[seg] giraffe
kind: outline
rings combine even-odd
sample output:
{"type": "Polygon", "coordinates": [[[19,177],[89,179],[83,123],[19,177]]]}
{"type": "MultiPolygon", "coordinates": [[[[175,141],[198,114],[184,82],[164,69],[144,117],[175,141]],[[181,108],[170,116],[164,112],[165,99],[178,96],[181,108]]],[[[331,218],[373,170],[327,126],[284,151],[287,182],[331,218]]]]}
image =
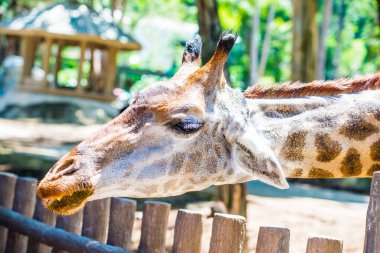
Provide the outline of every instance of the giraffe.
{"type": "MultiPolygon", "coordinates": [[[[376,75],[346,81],[342,87],[351,87],[351,93],[326,96],[310,96],[296,98],[296,93],[307,94],[298,91],[291,94],[292,98],[250,99],[261,92],[251,89],[243,93],[228,86],[222,70],[237,36],[228,32],[222,34],[213,57],[203,66],[199,68],[201,41],[199,37],[187,43],[179,70],[171,79],[153,84],[142,91],[125,111],[75,147],[52,167],[38,186],[37,192],[46,207],[59,214],[68,215],[77,211],[88,201],[109,197],[160,197],[178,195],[190,191],[201,190],[211,185],[232,184],[257,179],[281,189],[289,188],[286,178],[313,178],[370,177],[373,171],[380,169],[380,90],[376,90],[380,82],[380,76],[376,75]],[[368,84],[365,91],[354,92],[360,85],[351,85],[358,82],[368,84]]],[[[307,86],[309,91],[315,95],[322,90],[316,91],[307,86]]]]}

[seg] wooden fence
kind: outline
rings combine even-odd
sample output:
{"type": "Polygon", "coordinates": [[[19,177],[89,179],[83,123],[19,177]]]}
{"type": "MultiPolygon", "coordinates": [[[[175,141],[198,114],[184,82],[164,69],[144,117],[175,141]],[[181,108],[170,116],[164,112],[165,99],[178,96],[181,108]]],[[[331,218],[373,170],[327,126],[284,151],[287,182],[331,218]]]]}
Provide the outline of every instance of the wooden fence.
{"type": "MultiPolygon", "coordinates": [[[[0,172],[0,253],[36,253],[87,252],[104,253],[109,252],[122,253],[131,252],[130,245],[136,208],[136,202],[130,199],[120,198],[104,199],[87,203],[83,210],[71,216],[56,216],[43,207],[36,195],[37,180],[33,178],[19,177],[9,173],[0,172]]],[[[158,253],[165,252],[166,234],[170,209],[170,204],[154,201],[146,201],[143,206],[143,215],[140,241],[137,252],[146,253],[158,253]]],[[[209,252],[216,253],[245,252],[246,219],[240,216],[225,214],[216,214],[213,221],[209,252]]],[[[171,252],[178,253],[196,253],[201,252],[203,219],[201,213],[185,210],[179,210],[177,216],[174,229],[174,239],[171,252]]],[[[366,233],[364,245],[364,253],[380,253],[380,172],[376,172],[372,182],[371,193],[367,216],[366,233]]],[[[287,228],[260,227],[256,248],[256,253],[289,253],[290,232],[287,228]]],[[[341,253],[343,249],[343,240],[324,237],[308,237],[306,253],[341,253]]]]}

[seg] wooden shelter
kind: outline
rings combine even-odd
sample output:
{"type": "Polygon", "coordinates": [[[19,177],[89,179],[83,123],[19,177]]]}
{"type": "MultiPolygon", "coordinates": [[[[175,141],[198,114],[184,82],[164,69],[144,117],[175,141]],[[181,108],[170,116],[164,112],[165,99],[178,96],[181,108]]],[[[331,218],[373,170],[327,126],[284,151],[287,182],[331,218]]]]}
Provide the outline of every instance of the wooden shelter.
{"type": "Polygon", "coordinates": [[[102,17],[97,12],[82,4],[54,4],[35,9],[28,13],[0,23],[0,34],[14,40],[21,39],[21,54],[24,59],[23,69],[19,88],[23,91],[38,92],[61,95],[77,96],[102,100],[112,100],[112,91],[115,85],[115,80],[117,72],[117,55],[119,51],[124,50],[128,51],[141,49],[140,44],[113,22],[102,17]],[[59,73],[62,69],[62,50],[67,47],[73,47],[72,52],[79,52],[76,62],[77,66],[76,77],[69,87],[60,85],[58,78],[59,73]],[[37,61],[44,77],[38,79],[33,76],[32,70],[37,61]],[[86,74],[83,70],[85,63],[88,67],[86,74]],[[36,52],[40,52],[40,60],[36,61],[38,57],[36,52]]]}

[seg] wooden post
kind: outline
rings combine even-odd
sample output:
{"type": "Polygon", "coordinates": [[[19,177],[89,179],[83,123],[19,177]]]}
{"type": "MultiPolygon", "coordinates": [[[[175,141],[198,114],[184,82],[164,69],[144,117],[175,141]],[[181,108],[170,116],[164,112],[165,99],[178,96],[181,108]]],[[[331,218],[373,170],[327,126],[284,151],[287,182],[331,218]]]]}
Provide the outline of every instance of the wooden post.
{"type": "MultiPolygon", "coordinates": [[[[57,217],[56,226],[58,228],[60,228],[68,232],[78,235],[80,235],[82,231],[83,217],[83,209],[78,212],[72,215],[68,216],[59,216],[57,217]]],[[[66,251],[57,248],[53,248],[53,253],[65,253],[66,251]]]]}
{"type": "Polygon", "coordinates": [[[58,44],[58,48],[56,58],[54,73],[54,80],[55,86],[58,86],[58,73],[60,69],[61,65],[61,55],[64,45],[63,46],[63,41],[58,41],[57,46],[58,44]]]}
{"type": "Polygon", "coordinates": [[[83,90],[81,85],[81,81],[83,76],[83,66],[85,55],[86,50],[87,46],[87,43],[83,41],[81,41],[80,46],[80,56],[78,66],[78,76],[76,89],[81,92],[83,90]]]}
{"type": "Polygon", "coordinates": [[[138,248],[138,252],[143,253],[161,253],[165,252],[165,245],[167,226],[168,222],[168,218],[171,206],[170,204],[161,202],[153,201],[146,201],[143,206],[143,217],[142,222],[140,243],[138,248]]]}
{"type": "Polygon", "coordinates": [[[128,250],[131,240],[132,234],[136,208],[136,201],[130,199],[122,198],[112,198],[111,203],[111,211],[109,224],[108,237],[107,244],[117,246],[128,250]]]}
{"type": "Polygon", "coordinates": [[[109,47],[108,50],[108,62],[106,74],[105,88],[104,90],[105,94],[112,94],[112,91],[115,85],[115,80],[117,72],[117,57],[118,49],[113,47],[109,47]]]}
{"type": "MultiPolygon", "coordinates": [[[[12,208],[14,196],[15,188],[17,177],[16,175],[9,173],[4,172],[0,172],[0,206],[10,209],[12,208]]],[[[4,253],[5,249],[6,241],[7,241],[8,229],[0,226],[0,253],[4,253]]]]}
{"type": "Polygon", "coordinates": [[[107,239],[108,232],[110,211],[110,206],[111,200],[109,197],[104,199],[96,200],[87,203],[84,209],[82,235],[98,241],[102,243],[106,243],[107,239]]]}
{"type": "MultiPolygon", "coordinates": [[[[34,214],[33,219],[44,223],[53,227],[55,227],[56,223],[56,215],[43,206],[41,200],[37,197],[35,210],[34,214]]],[[[27,253],[50,253],[52,249],[52,248],[46,245],[40,243],[34,240],[29,240],[28,245],[27,253]]]]}
{"type": "Polygon", "coordinates": [[[308,239],[306,253],[342,253],[343,249],[343,242],[342,240],[325,237],[318,237],[310,236],[308,239]]]}
{"type": "Polygon", "coordinates": [[[260,227],[257,243],[256,249],[256,253],[288,253],[289,251],[289,247],[290,233],[289,229],[285,228],[267,227],[260,227]]]}
{"type": "Polygon", "coordinates": [[[210,244],[210,253],[217,253],[221,252],[226,253],[238,253],[242,252],[244,244],[246,232],[246,219],[242,216],[226,214],[216,214],[213,221],[212,234],[210,244]]]}
{"type": "Polygon", "coordinates": [[[95,79],[94,68],[94,60],[95,46],[94,44],[90,44],[90,56],[91,54],[90,61],[90,73],[88,77],[88,84],[86,88],[88,91],[92,91],[94,86],[93,83],[95,79]]]}
{"type": "Polygon", "coordinates": [[[365,237],[364,250],[365,253],[380,253],[380,239],[379,241],[380,235],[380,172],[375,172],[373,175],[371,187],[370,198],[367,212],[365,237]]]}
{"type": "MultiPolygon", "coordinates": [[[[35,207],[36,201],[36,196],[37,180],[34,178],[24,177],[20,177],[16,180],[15,195],[13,205],[13,210],[27,217],[32,218],[35,207]]],[[[15,253],[13,252],[21,253],[25,253],[27,248],[28,238],[27,237],[9,229],[7,244],[5,252],[10,253],[15,253]]]]}
{"type": "MultiPolygon", "coordinates": [[[[73,252],[96,253],[131,253],[131,252],[112,246],[101,244],[100,242],[73,234],[60,229],[53,228],[45,224],[26,217],[6,208],[0,207],[0,224],[1,224],[13,230],[26,235],[32,240],[41,242],[45,244],[73,252]]],[[[13,253],[18,253],[18,251],[14,251],[13,253]]]]}
{"type": "Polygon", "coordinates": [[[202,226],[203,225],[202,220],[202,214],[198,212],[194,212],[186,210],[178,210],[174,231],[173,253],[197,253],[201,252],[201,242],[203,229],[202,226]]]}
{"type": "Polygon", "coordinates": [[[50,66],[49,62],[51,53],[52,39],[49,37],[47,37],[45,41],[45,48],[42,54],[42,69],[44,70],[45,74],[45,82],[46,87],[49,87],[49,83],[47,79],[50,71],[49,66],[50,68],[50,66]]]}
{"type": "Polygon", "coordinates": [[[23,67],[21,79],[21,83],[23,84],[25,80],[25,78],[31,75],[31,72],[34,64],[36,49],[36,42],[34,37],[29,36],[25,36],[23,37],[22,46],[22,55],[24,63],[23,62],[23,67]]]}

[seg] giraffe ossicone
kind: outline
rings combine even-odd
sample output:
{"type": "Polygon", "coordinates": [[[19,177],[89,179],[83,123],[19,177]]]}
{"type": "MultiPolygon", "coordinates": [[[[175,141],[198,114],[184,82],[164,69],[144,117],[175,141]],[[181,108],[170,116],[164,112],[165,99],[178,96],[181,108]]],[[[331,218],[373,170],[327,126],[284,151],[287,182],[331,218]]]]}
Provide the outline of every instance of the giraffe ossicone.
{"type": "Polygon", "coordinates": [[[375,164],[380,154],[379,134],[380,96],[379,91],[365,91],[359,94],[350,94],[332,97],[313,97],[285,99],[247,99],[241,91],[229,87],[223,73],[224,65],[237,36],[231,33],[223,33],[212,59],[200,68],[201,41],[199,37],[187,43],[183,56],[183,64],[171,79],[153,84],[142,91],[125,111],[82,142],[53,166],[38,186],[38,193],[46,207],[57,213],[65,215],[73,213],[83,207],[86,201],[110,197],[160,197],[177,195],[190,191],[201,190],[211,185],[232,184],[257,179],[282,189],[289,188],[285,177],[325,177],[366,176],[375,164]],[[367,145],[368,157],[364,157],[358,145],[367,145]],[[336,140],[339,135],[343,140],[336,140]]]}

